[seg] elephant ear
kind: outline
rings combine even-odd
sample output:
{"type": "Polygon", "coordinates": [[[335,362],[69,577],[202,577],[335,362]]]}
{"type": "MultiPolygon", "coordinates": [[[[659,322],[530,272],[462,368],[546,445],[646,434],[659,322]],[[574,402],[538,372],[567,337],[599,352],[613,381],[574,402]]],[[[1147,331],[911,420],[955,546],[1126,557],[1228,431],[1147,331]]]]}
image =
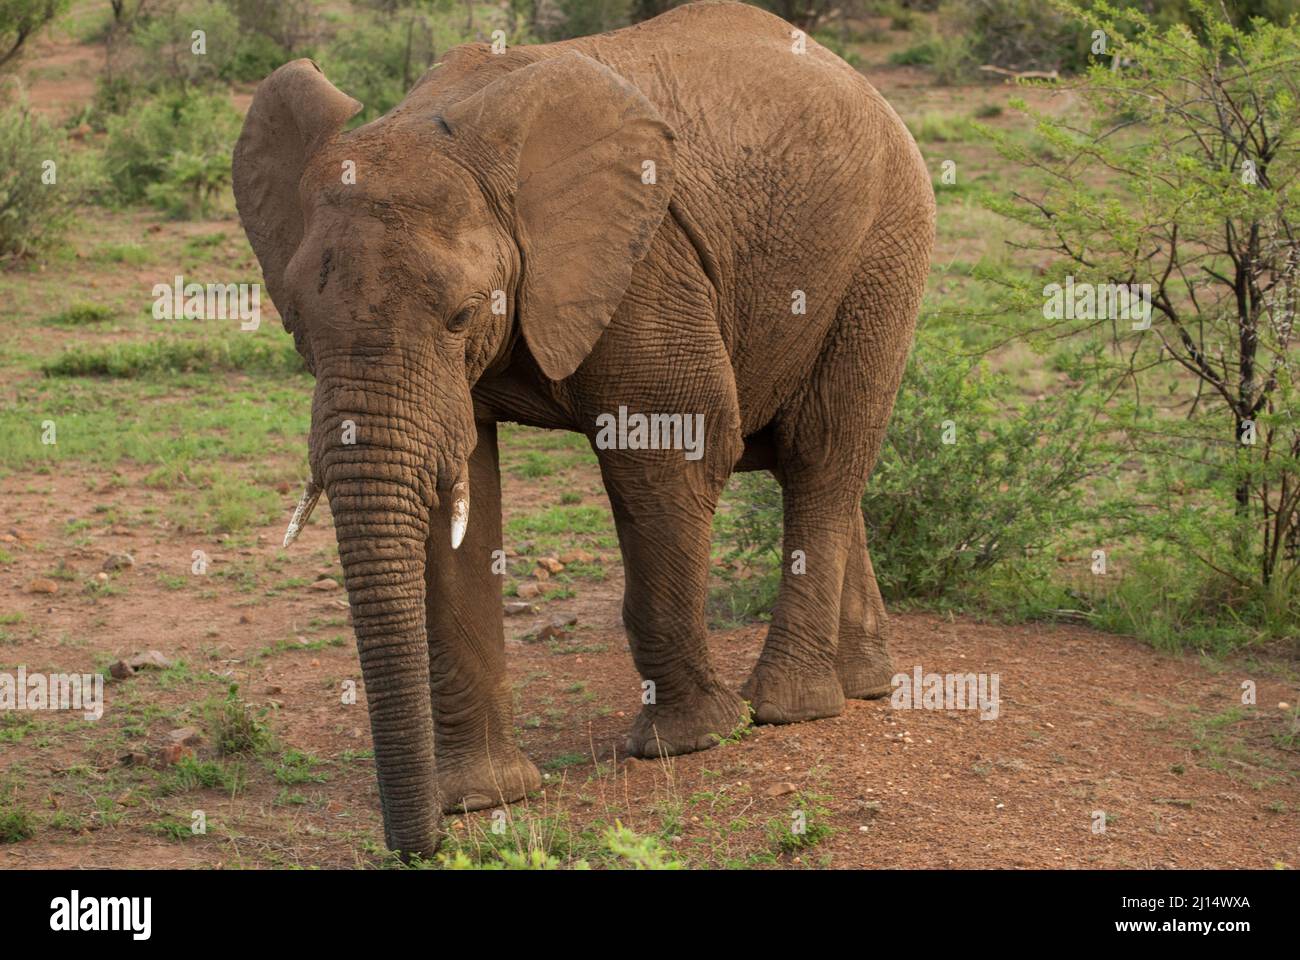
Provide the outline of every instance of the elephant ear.
{"type": "Polygon", "coordinates": [[[362,104],[333,87],[313,60],[299,59],[279,67],[260,84],[247,114],[233,154],[232,181],[239,217],[261,266],[269,294],[284,317],[286,305],[283,285],[284,271],[303,238],[303,213],[299,198],[299,183],[310,157],[362,109],[362,104]]]}
{"type": "Polygon", "coordinates": [[[454,137],[478,137],[488,156],[501,159],[514,182],[513,212],[515,236],[523,259],[517,309],[524,338],[543,372],[554,381],[568,377],[591,351],[626,292],[634,266],[643,258],[667,210],[673,187],[673,133],[642,93],[607,67],[582,54],[569,52],[513,70],[446,110],[442,119],[454,137]]]}

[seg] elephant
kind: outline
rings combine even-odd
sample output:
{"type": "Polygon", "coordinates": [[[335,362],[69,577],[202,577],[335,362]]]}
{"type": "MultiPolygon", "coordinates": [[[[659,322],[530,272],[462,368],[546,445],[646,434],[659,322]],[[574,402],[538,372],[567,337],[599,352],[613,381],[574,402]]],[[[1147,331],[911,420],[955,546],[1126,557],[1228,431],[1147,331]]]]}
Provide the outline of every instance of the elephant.
{"type": "Polygon", "coordinates": [[[635,666],[651,695],[631,725],[626,752],[646,758],[702,750],[749,722],[785,724],[839,715],[847,698],[877,698],[890,690],[883,603],[872,570],[860,502],[880,447],[909,354],[934,242],[935,202],[929,175],[908,129],[880,94],[845,62],[774,15],[739,2],[691,3],[625,30],[541,45],[465,44],[448,51],[385,116],[346,130],[361,108],[306,58],[282,65],[258,86],[233,153],[233,185],[240,219],[283,323],[315,381],[308,441],[309,478],[286,544],[323,491],[331,509],[369,710],[386,845],[404,857],[431,855],[439,843],[443,813],[513,803],[541,786],[539,770],[517,746],[505,660],[502,579],[492,560],[503,547],[497,425],[501,421],[586,434],[598,459],[626,571],[622,616],[635,666]],[[739,692],[721,681],[706,646],[711,520],[728,477],[740,470],[769,470],[782,486],[784,558],[782,580],[760,656],[739,692]],[[634,415],[702,425],[695,456],[667,443],[597,442],[602,417],[634,415]]]}

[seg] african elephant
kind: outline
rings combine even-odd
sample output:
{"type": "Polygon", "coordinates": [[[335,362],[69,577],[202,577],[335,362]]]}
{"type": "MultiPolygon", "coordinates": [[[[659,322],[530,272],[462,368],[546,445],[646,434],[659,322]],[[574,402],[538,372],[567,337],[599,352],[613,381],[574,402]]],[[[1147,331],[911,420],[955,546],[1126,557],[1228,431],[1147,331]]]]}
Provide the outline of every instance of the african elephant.
{"type": "Polygon", "coordinates": [[[891,673],[859,502],[880,447],[911,343],[932,247],[935,207],[928,174],[909,132],[884,99],[845,62],[767,12],[736,3],[696,3],[611,34],[502,51],[478,42],[453,49],[384,117],[344,133],[360,107],[307,59],[283,65],[259,86],[234,152],[233,179],[240,217],[284,324],[316,380],[308,452],[311,475],[291,535],[323,489],[332,510],[369,707],[387,845],[407,855],[436,849],[442,812],[514,801],[541,784],[539,772],[516,746],[504,660],[501,580],[491,562],[502,541],[497,422],[579,431],[591,438],[611,503],[627,577],[623,616],[635,665],[655,692],[633,723],[627,750],[641,756],[699,751],[748,720],[780,724],[840,714],[846,699],[884,695],[891,673]],[[712,513],[730,473],[770,469],[783,486],[784,550],[789,559],[761,656],[739,694],[721,682],[709,660],[705,612],[712,513]],[[599,419],[618,412],[702,417],[702,453],[597,442],[599,419]]]}

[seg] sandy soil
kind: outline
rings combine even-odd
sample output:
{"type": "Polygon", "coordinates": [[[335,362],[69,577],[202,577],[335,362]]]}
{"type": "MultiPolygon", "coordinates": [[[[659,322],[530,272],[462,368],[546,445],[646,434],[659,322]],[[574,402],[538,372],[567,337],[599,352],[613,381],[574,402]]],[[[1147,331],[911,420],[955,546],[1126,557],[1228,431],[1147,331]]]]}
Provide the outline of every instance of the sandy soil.
{"type": "MultiPolygon", "coordinates": [[[[595,550],[607,577],[576,582],[575,594],[506,620],[521,742],[550,780],[542,795],[510,810],[519,818],[567,815],[574,825],[615,818],[645,833],[663,830],[666,811],[677,811],[683,824],[672,848],[698,863],[739,863],[772,850],[765,826],[792,818],[799,804],[822,805],[835,832],[815,847],[776,855],[779,865],[884,866],[1270,867],[1300,861],[1296,751],[1285,747],[1297,683],[1281,664],[1205,664],[1079,627],[992,625],[914,614],[894,616],[892,648],[898,671],[998,674],[1000,715],[988,721],[969,711],[894,709],[889,700],[850,703],[843,716],[807,724],[762,728],[736,743],[668,762],[623,760],[617,755],[640,696],[617,615],[621,580],[616,550],[595,550]],[[531,636],[554,618],[578,618],[568,637],[546,644],[531,636]],[[1241,706],[1241,683],[1257,684],[1258,706],[1241,706]],[[1100,810],[1107,829],[1094,832],[1100,810]]],[[[340,704],[340,682],[360,678],[342,591],[311,587],[318,576],[338,576],[327,514],[312,523],[276,574],[291,586],[241,593],[235,570],[275,560],[280,529],[260,528],[241,546],[173,531],[144,512],[159,494],[128,481],[107,486],[89,470],[70,470],[57,475],[0,479],[0,501],[8,505],[3,545],[13,561],[0,566],[0,612],[23,615],[0,650],[0,669],[84,670],[139,651],[157,650],[191,669],[178,683],[149,670],[108,685],[106,717],[95,725],[46,713],[32,733],[0,746],[0,779],[9,795],[47,819],[62,810],[79,826],[41,829],[29,840],[0,846],[0,866],[362,865],[377,862],[379,814],[363,688],[355,705],[340,704]],[[271,768],[251,764],[244,789],[232,798],[216,790],[160,795],[154,773],[125,780],[121,756],[155,757],[198,700],[220,692],[224,681],[236,681],[251,704],[268,707],[279,743],[320,757],[327,780],[298,787],[306,802],[288,806],[271,768]],[[202,805],[210,834],[177,842],[153,835],[149,823],[202,805]],[[116,594],[87,588],[108,556],[131,552],[136,566],[110,574],[116,594]],[[188,575],[195,548],[212,558],[202,584],[173,589],[167,579],[188,575]],[[56,595],[26,593],[29,583],[62,568],[56,595]],[[125,707],[140,697],[150,706],[144,721],[125,707]],[[106,503],[120,521],[105,525],[95,507],[106,503]]],[[[761,647],[762,626],[714,631],[710,648],[727,681],[740,684],[761,647]]],[[[506,504],[536,506],[536,484],[506,477],[506,504]]],[[[598,501],[597,477],[580,475],[564,484],[598,501]]],[[[456,831],[491,814],[449,819],[456,831]]]]}

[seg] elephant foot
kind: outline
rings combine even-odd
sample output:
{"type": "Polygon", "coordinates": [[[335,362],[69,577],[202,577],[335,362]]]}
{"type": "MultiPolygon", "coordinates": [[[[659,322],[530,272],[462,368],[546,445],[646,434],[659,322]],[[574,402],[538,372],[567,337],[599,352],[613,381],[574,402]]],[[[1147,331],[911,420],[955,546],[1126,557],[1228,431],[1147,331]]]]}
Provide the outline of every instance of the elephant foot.
{"type": "Polygon", "coordinates": [[[845,708],[845,695],[839,678],[833,671],[823,675],[794,670],[768,667],[759,662],[742,688],[741,695],[752,704],[754,722],[762,724],[783,724],[807,721],[839,715],[845,708]]]}
{"type": "Polygon", "coordinates": [[[448,814],[475,811],[514,802],[541,787],[542,781],[540,770],[520,751],[512,746],[501,749],[499,756],[495,750],[491,755],[479,755],[464,765],[452,763],[445,766],[440,759],[438,773],[444,812],[448,814]]]}
{"type": "Polygon", "coordinates": [[[869,700],[887,696],[893,688],[892,679],[894,673],[890,659],[883,649],[868,647],[864,649],[860,646],[850,654],[845,655],[837,662],[836,670],[845,698],[869,700]]]}
{"type": "Polygon", "coordinates": [[[733,692],[719,685],[692,698],[674,702],[645,705],[635,720],[626,745],[626,752],[632,757],[653,758],[679,755],[708,749],[750,724],[749,710],[743,700],[733,692]]]}

